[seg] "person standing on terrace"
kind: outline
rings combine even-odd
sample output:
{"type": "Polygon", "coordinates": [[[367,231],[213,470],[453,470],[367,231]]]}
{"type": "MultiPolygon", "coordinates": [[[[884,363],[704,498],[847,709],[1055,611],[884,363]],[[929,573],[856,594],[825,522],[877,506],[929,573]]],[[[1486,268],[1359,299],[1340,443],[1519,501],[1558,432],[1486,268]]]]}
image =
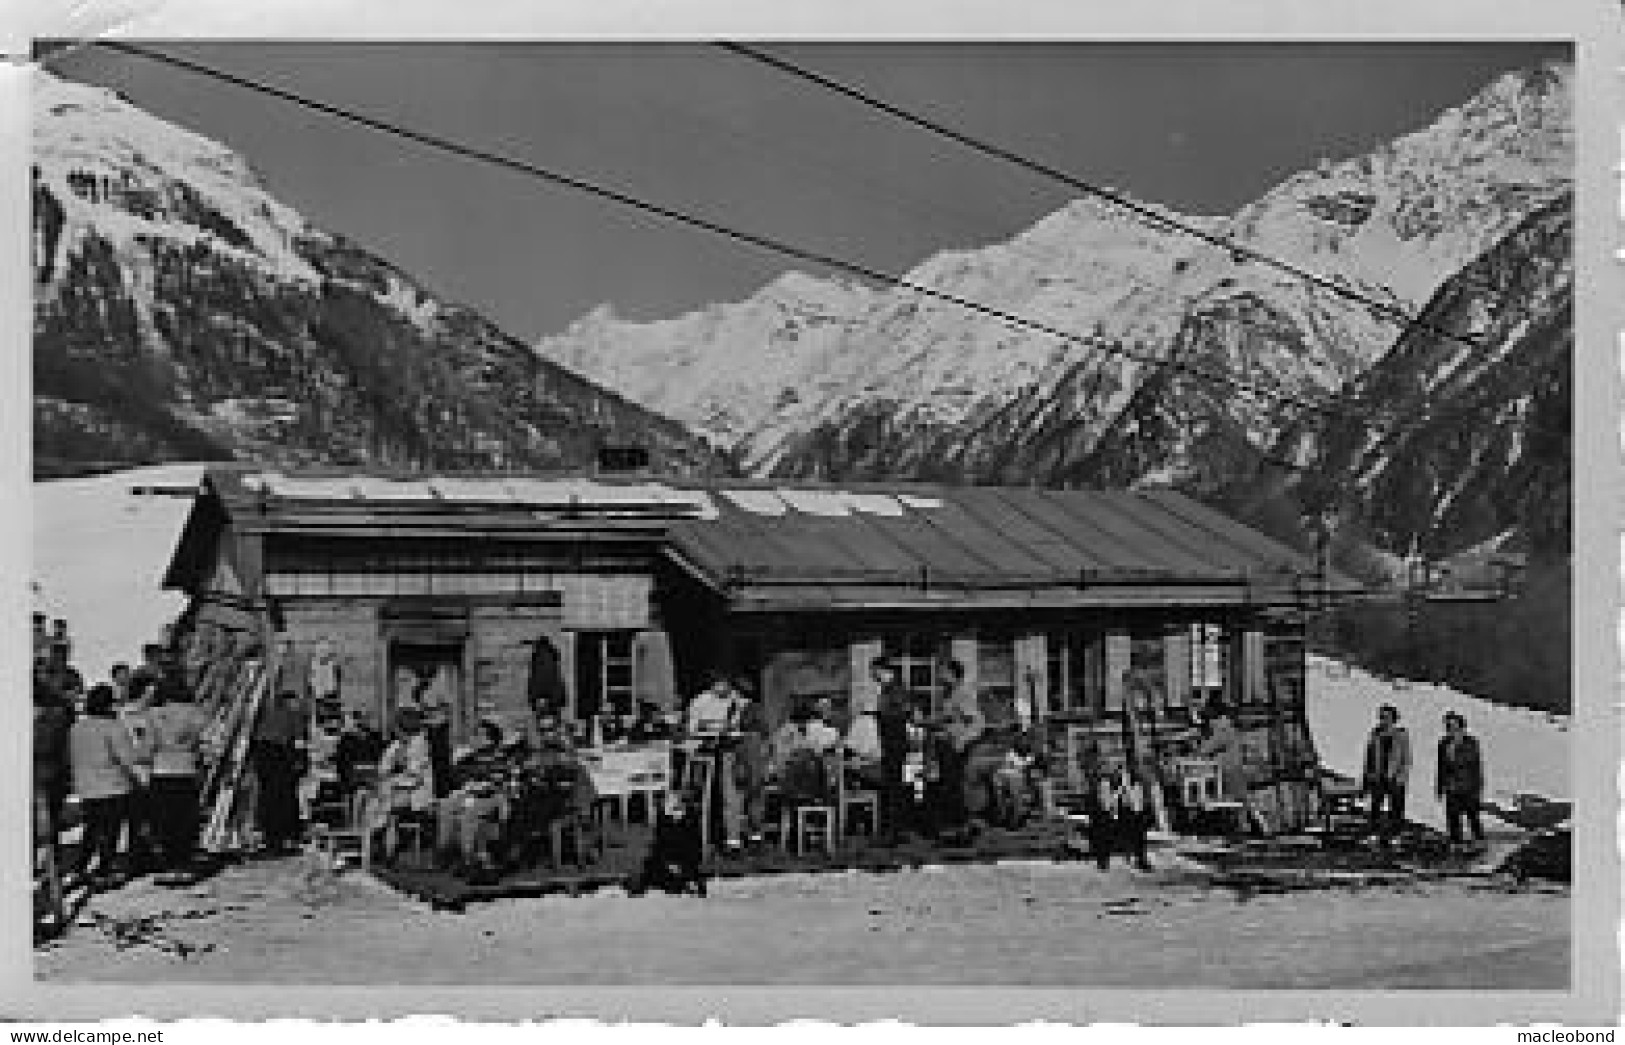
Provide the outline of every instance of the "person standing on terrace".
{"type": "Polygon", "coordinates": [[[870,669],[878,688],[876,715],[880,745],[880,796],[882,808],[882,826],[880,842],[896,844],[908,818],[909,802],[905,789],[904,772],[909,746],[909,730],[913,713],[909,694],[903,686],[898,666],[882,656],[871,662],[870,669]]]}
{"type": "Polygon", "coordinates": [[[1380,845],[1385,845],[1404,822],[1407,784],[1411,763],[1411,749],[1407,731],[1399,725],[1399,712],[1392,704],[1385,704],[1379,710],[1379,721],[1369,735],[1365,751],[1362,784],[1369,801],[1370,828],[1380,845]]]}
{"type": "Polygon", "coordinates": [[[1485,839],[1480,813],[1484,781],[1481,752],[1477,738],[1468,733],[1465,717],[1453,711],[1442,717],[1445,733],[1438,744],[1435,792],[1444,805],[1450,842],[1455,846],[1463,843],[1463,822],[1471,831],[1474,844],[1479,846],[1485,839]]]}

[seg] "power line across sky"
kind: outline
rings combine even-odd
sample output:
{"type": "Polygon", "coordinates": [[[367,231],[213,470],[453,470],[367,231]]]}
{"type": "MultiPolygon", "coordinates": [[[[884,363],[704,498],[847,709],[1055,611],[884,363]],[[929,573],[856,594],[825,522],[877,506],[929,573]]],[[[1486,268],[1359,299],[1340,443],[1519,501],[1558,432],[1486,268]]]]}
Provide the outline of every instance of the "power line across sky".
{"type": "Polygon", "coordinates": [[[1220,235],[1151,207],[1122,193],[998,145],[993,144],[889,102],[842,81],[784,59],[764,49],[734,42],[721,42],[718,47],[847,98],[924,131],[1058,183],[1092,198],[1103,200],[1150,227],[1187,236],[1227,251],[1240,263],[1252,261],[1273,268],[1319,290],[1362,305],[1391,322],[1404,326],[1419,325],[1428,331],[1471,347],[1477,347],[1474,339],[1428,323],[1398,307],[1284,259],[1262,252],[1235,238],[1220,235]]]}
{"type": "MultiPolygon", "coordinates": [[[[852,274],[877,283],[896,286],[1015,327],[1157,367],[1198,376],[1236,390],[1309,413],[1329,414],[1371,425],[1392,423],[1345,404],[1297,395],[1177,359],[1135,351],[1110,340],[1093,337],[1022,316],[921,283],[871,265],[702,217],[592,180],[366,114],[289,89],[144,46],[104,39],[93,46],[139,57],[202,76],[469,161],[488,164],[766,252],[852,274]]],[[[920,128],[1057,180],[1077,190],[1126,206],[1131,215],[1164,228],[1192,235],[1295,275],[1312,288],[1333,291],[1404,324],[1416,321],[1391,305],[1274,258],[1184,224],[1077,177],[975,139],[792,64],[739,44],[718,45],[887,112],[920,128]]],[[[1438,334],[1472,345],[1472,340],[1439,328],[1438,334]]]]}

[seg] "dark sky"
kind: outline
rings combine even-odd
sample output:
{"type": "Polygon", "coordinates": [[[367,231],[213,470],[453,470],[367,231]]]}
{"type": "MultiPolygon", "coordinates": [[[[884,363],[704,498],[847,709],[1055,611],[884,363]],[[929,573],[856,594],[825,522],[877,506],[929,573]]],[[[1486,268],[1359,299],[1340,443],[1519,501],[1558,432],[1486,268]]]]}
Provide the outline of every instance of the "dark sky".
{"type": "MultiPolygon", "coordinates": [[[[937,250],[1003,241],[1071,198],[1069,189],[952,145],[733,54],[696,44],[358,43],[157,44],[170,52],[376,116],[582,177],[704,217],[888,270],[902,271],[937,250]]],[[[780,44],[775,53],[1061,169],[1191,214],[1226,214],[1319,158],[1349,156],[1428,122],[1503,71],[1569,55],[1562,45],[1523,43],[1045,43],[997,44],[780,44]]],[[[347,235],[404,267],[444,297],[476,306],[522,339],[553,332],[602,301],[631,318],[662,318],[709,302],[740,299],[788,268],[817,269],[489,166],[449,156],[137,57],[84,48],[52,63],[61,74],[115,88],[148,110],[241,150],[278,195],[324,227],[347,235]]]]}

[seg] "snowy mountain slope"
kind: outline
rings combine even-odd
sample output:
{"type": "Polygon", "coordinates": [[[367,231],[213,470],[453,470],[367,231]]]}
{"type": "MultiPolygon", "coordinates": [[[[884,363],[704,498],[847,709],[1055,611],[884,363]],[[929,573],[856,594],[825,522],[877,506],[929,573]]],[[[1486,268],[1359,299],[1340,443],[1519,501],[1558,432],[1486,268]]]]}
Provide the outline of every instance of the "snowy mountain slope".
{"type": "Polygon", "coordinates": [[[1342,395],[1339,414],[1287,437],[1280,451],[1309,463],[1298,496],[1312,510],[1333,506],[1386,546],[1406,549],[1414,542],[1426,553],[1443,556],[1494,540],[1541,552],[1566,554],[1570,544],[1573,249],[1571,196],[1565,194],[1539,209],[1443,285],[1391,351],[1342,395]]]}
{"type": "Polygon", "coordinates": [[[550,343],[541,355],[593,378],[661,414],[680,416],[698,432],[725,447],[760,420],[760,403],[784,409],[807,380],[816,379],[820,346],[839,339],[865,309],[872,294],[860,285],[819,280],[789,272],[743,304],[714,306],[670,320],[635,325],[618,319],[607,305],[580,319],[550,343]],[[714,344],[749,345],[748,358],[704,350],[714,344]]]}
{"type": "MultiPolygon", "coordinates": [[[[591,322],[539,343],[538,350],[737,447],[750,470],[781,475],[839,477],[902,475],[961,480],[1129,482],[1149,477],[1205,485],[1279,436],[1288,418],[1279,407],[1234,394],[1224,379],[1239,373],[1267,389],[1317,397],[1336,390],[1385,352],[1399,334],[1393,322],[1250,259],[1143,223],[1102,202],[1079,200],[1007,243],[935,256],[908,273],[906,279],[1085,337],[1086,345],[1019,328],[906,289],[841,294],[806,276],[795,280],[797,300],[819,302],[820,322],[812,328],[775,304],[785,280],[751,299],[660,324],[628,324],[600,311],[591,322]],[[1214,377],[1174,376],[1151,362],[1176,357],[1214,377]]],[[[1571,69],[1556,65],[1506,75],[1432,124],[1372,152],[1296,175],[1230,217],[1188,219],[1414,313],[1443,281],[1572,181],[1571,69]]]]}
{"type": "Polygon", "coordinates": [[[716,457],[685,429],[544,360],[471,310],[442,302],[404,272],[340,237],[317,228],[268,192],[242,158],[223,146],[154,117],[110,92],[39,73],[34,78],[35,443],[37,468],[51,473],[104,464],[243,456],[287,463],[322,461],[439,466],[543,466],[587,463],[600,442],[646,442],[662,463],[681,470],[716,467],[716,457]]]}

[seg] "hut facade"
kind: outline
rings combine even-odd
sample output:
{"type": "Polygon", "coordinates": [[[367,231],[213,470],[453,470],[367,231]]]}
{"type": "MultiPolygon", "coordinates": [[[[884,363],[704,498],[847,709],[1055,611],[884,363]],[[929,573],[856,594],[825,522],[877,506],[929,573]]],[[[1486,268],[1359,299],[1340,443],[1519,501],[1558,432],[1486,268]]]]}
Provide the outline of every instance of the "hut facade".
{"type": "Polygon", "coordinates": [[[1136,748],[1160,758],[1184,751],[1204,708],[1220,702],[1233,710],[1255,801],[1282,828],[1307,818],[1315,756],[1304,713],[1304,611],[1312,600],[1349,586],[1297,553],[1178,493],[1065,491],[991,487],[827,486],[498,475],[396,480],[360,475],[282,475],[232,467],[207,475],[166,580],[193,596],[184,629],[200,650],[235,630],[287,645],[306,690],[363,711],[385,727],[402,701],[436,700],[450,706],[457,736],[488,714],[518,726],[548,708],[576,721],[649,701],[674,711],[714,666],[752,679],[775,726],[799,702],[828,698],[840,726],[877,700],[868,665],[883,654],[901,665],[905,684],[924,706],[937,700],[943,664],[959,661],[994,727],[1039,738],[1057,787],[1079,789],[1088,773],[1136,748]]]}
{"type": "Polygon", "coordinates": [[[652,588],[669,525],[700,513],[705,499],[653,484],[612,484],[565,477],[395,479],[356,474],[288,475],[233,468],[207,472],[164,583],[192,596],[180,629],[191,660],[246,638],[284,651],[283,684],[317,701],[328,700],[387,729],[401,704],[442,705],[451,719],[453,740],[464,741],[483,716],[526,730],[541,711],[580,718],[645,697],[667,704],[673,696],[669,650],[652,588]]]}

